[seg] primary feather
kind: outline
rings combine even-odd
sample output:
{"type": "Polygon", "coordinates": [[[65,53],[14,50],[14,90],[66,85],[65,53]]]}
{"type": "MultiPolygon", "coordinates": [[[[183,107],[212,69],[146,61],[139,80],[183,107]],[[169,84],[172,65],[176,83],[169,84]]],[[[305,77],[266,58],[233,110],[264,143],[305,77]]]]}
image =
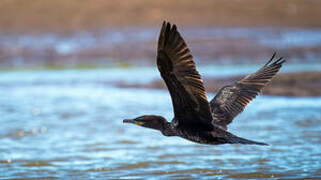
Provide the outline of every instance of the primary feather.
{"type": "Polygon", "coordinates": [[[213,117],[213,123],[227,130],[227,125],[232,122],[235,117],[245,109],[246,105],[252,101],[261,91],[272,79],[280,69],[285,61],[282,57],[275,60],[275,52],[271,59],[261,68],[256,72],[248,75],[241,80],[231,85],[226,86],[220,89],[216,95],[211,101],[210,104],[213,117]]]}

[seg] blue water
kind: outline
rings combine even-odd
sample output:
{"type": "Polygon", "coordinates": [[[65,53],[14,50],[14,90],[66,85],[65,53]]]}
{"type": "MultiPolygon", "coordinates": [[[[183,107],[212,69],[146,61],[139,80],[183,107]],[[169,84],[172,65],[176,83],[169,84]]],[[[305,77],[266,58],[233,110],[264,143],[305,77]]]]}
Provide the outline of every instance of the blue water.
{"type": "MultiPolygon", "coordinates": [[[[17,48],[22,47],[38,49],[45,49],[49,47],[55,47],[58,53],[67,54],[76,51],[86,50],[87,49],[96,46],[108,46],[120,43],[127,43],[130,41],[144,41],[157,40],[159,28],[124,28],[122,29],[107,29],[106,31],[102,31],[97,34],[86,32],[81,32],[77,33],[72,36],[57,36],[56,34],[32,35],[27,34],[23,35],[9,35],[1,34],[0,37],[1,41],[0,44],[5,47],[11,47],[15,46],[17,48]]],[[[256,41],[260,44],[269,46],[273,48],[286,48],[302,46],[316,46],[321,45],[321,29],[288,28],[265,28],[184,28],[180,29],[186,36],[191,38],[195,37],[206,40],[210,38],[220,37],[231,38],[244,38],[256,41]]]]}
{"type": "MultiPolygon", "coordinates": [[[[173,116],[170,97],[166,90],[135,89],[124,89],[114,87],[112,81],[138,81],[150,76],[142,76],[139,70],[104,69],[106,70],[90,70],[48,71],[0,72],[0,178],[51,179],[98,179],[121,178],[127,179],[134,178],[143,179],[148,178],[215,179],[265,178],[269,179],[290,178],[321,178],[321,97],[307,98],[273,97],[261,96],[254,100],[241,115],[237,117],[229,127],[230,131],[239,136],[267,143],[271,146],[222,145],[218,146],[201,145],[193,143],[177,137],[165,137],[158,132],[132,125],[122,123],[122,119],[135,117],[144,114],[159,114],[170,120],[173,116]]],[[[146,72],[155,70],[145,68],[146,72]]],[[[151,77],[160,78],[152,73],[151,77]]],[[[208,94],[209,98],[213,98],[213,94],[208,94]]]]}
{"type": "MultiPolygon", "coordinates": [[[[57,84],[61,83],[65,84],[78,83],[102,83],[107,84],[113,82],[122,82],[138,84],[136,83],[147,83],[159,78],[161,77],[156,67],[147,66],[145,67],[137,67],[122,69],[116,68],[84,70],[61,70],[57,71],[53,70],[33,71],[30,70],[10,72],[12,71],[2,71],[0,81],[1,85],[18,86],[22,84],[57,84]]],[[[207,77],[225,77],[233,75],[242,75],[252,73],[256,71],[265,64],[240,64],[238,65],[201,65],[197,68],[202,76],[207,77]]],[[[281,72],[302,72],[321,71],[321,63],[314,63],[312,64],[288,64],[279,71],[281,72]]]]}
{"type": "MultiPolygon", "coordinates": [[[[81,55],[85,52],[85,54],[92,51],[95,56],[95,51],[104,51],[109,52],[109,56],[115,51],[115,47],[121,48],[128,45],[135,47],[139,53],[147,53],[151,54],[151,52],[147,51],[149,47],[156,48],[156,42],[160,28],[110,28],[96,32],[80,32],[69,35],[62,36],[58,34],[51,33],[43,34],[0,34],[0,46],[4,51],[1,57],[10,59],[18,63],[33,56],[33,60],[39,58],[49,58],[53,55],[69,56],[76,56],[81,59],[81,55]]],[[[319,61],[320,55],[318,48],[321,44],[321,29],[287,28],[272,28],[268,27],[258,28],[220,28],[181,28],[180,31],[187,40],[203,41],[199,51],[206,51],[206,54],[211,54],[210,50],[201,48],[205,47],[206,41],[217,38],[222,39],[226,38],[232,40],[238,40],[240,39],[247,40],[246,43],[253,44],[264,47],[268,47],[272,50],[280,51],[283,49],[292,49],[293,54],[295,54],[295,48],[317,47],[314,49],[307,49],[306,54],[315,61],[319,61]]],[[[143,58],[144,60],[151,57],[145,54],[143,57],[135,55],[135,51],[127,52],[137,59],[143,58]]],[[[299,61],[303,57],[294,57],[299,61]]],[[[216,45],[221,46],[219,40],[216,45]]],[[[213,59],[213,55],[210,55],[211,59],[213,59]]],[[[131,48],[126,51],[134,50],[131,48]]],[[[206,48],[212,48],[210,46],[206,48]]]]}

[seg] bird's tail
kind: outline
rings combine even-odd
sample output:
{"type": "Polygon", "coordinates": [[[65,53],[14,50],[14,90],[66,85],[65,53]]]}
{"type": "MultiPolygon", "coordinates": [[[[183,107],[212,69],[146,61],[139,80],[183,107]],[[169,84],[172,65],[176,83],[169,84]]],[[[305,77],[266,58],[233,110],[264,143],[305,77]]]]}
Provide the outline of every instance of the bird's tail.
{"type": "Polygon", "coordinates": [[[266,143],[254,141],[239,137],[235,136],[230,137],[224,138],[224,140],[222,141],[226,141],[223,143],[234,144],[246,144],[259,145],[263,145],[268,146],[268,144],[266,143]]]}

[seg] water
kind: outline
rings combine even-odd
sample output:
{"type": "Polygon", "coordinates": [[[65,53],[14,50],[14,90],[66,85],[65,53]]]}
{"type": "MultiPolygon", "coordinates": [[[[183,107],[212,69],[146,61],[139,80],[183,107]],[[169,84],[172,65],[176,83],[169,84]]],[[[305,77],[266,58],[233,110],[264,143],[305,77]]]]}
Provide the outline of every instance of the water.
{"type": "MultiPolygon", "coordinates": [[[[270,97],[261,96],[251,103],[244,112],[234,120],[229,130],[239,136],[259,141],[268,142],[270,146],[223,145],[217,146],[201,145],[193,143],[177,137],[164,137],[159,132],[128,124],[123,124],[121,119],[134,117],[144,114],[159,114],[171,120],[172,114],[171,100],[168,92],[164,90],[132,89],[122,89],[112,86],[112,81],[132,81],[139,77],[135,76],[126,77],[128,70],[112,69],[113,73],[117,73],[119,78],[110,77],[107,69],[105,73],[100,70],[45,71],[37,72],[28,71],[20,72],[0,72],[0,81],[0,178],[59,179],[70,179],[147,178],[214,179],[265,178],[269,179],[290,178],[321,178],[321,97],[313,98],[270,97]]],[[[207,95],[212,98],[213,94],[207,95]]]]}
{"type": "MultiPolygon", "coordinates": [[[[93,84],[98,83],[103,83],[107,84],[113,82],[123,82],[136,84],[139,83],[148,83],[160,77],[159,70],[155,67],[146,66],[148,67],[136,67],[125,69],[114,68],[106,69],[78,70],[65,70],[57,71],[53,70],[35,71],[18,71],[14,72],[6,71],[1,72],[0,84],[8,86],[19,86],[22,84],[30,85],[31,84],[57,84],[61,83],[65,84],[78,83],[89,83],[93,84]]],[[[198,68],[200,74],[205,77],[225,77],[233,75],[242,75],[252,73],[256,71],[264,65],[262,64],[241,64],[237,65],[199,65],[198,68]]],[[[302,72],[321,71],[321,63],[312,63],[310,64],[288,64],[279,71],[281,72],[302,72]]]]}
{"type": "MultiPolygon", "coordinates": [[[[133,42],[143,42],[157,39],[159,31],[159,28],[129,28],[113,29],[111,28],[97,33],[83,32],[76,33],[71,36],[66,36],[62,37],[52,33],[44,34],[45,35],[33,34],[15,35],[0,34],[0,38],[1,40],[0,45],[8,49],[17,48],[31,48],[37,50],[44,50],[50,47],[54,47],[57,52],[61,54],[68,54],[74,52],[83,51],[97,46],[108,47],[112,45],[133,42]]],[[[274,48],[285,48],[307,46],[317,46],[321,45],[321,29],[287,28],[271,28],[268,27],[264,28],[183,28],[179,30],[190,39],[197,38],[200,40],[207,40],[211,38],[244,38],[252,40],[261,45],[265,45],[274,48]]]]}
{"type": "MultiPolygon", "coordinates": [[[[34,62],[35,65],[49,64],[53,62],[72,65],[76,62],[82,61],[88,63],[92,61],[104,64],[108,62],[122,60],[131,63],[136,61],[140,62],[148,60],[154,59],[156,46],[156,42],[159,32],[159,28],[111,28],[94,32],[80,32],[68,35],[64,35],[52,33],[36,34],[0,34],[0,49],[2,53],[0,56],[4,65],[22,66],[26,64],[34,62]]],[[[194,55],[196,60],[200,59],[208,61],[219,60],[223,63],[230,63],[234,61],[241,62],[257,62],[258,58],[263,59],[268,59],[267,54],[276,51],[283,56],[290,57],[289,62],[320,62],[321,28],[312,29],[298,28],[219,28],[181,28],[180,31],[185,38],[194,55]],[[228,54],[232,55],[237,52],[240,57],[228,56],[228,54]]]]}

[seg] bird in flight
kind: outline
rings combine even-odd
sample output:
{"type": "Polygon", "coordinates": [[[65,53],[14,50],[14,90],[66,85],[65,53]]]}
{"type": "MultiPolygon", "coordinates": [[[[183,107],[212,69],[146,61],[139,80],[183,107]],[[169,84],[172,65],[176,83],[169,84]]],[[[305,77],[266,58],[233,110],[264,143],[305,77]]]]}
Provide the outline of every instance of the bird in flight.
{"type": "Polygon", "coordinates": [[[268,144],[239,137],[227,131],[227,125],[231,123],[234,118],[243,111],[248,103],[255,98],[280,69],[285,60],[282,57],[275,60],[275,52],[272,57],[264,66],[254,73],[248,75],[235,83],[221,88],[210,102],[208,102],[202,79],[196,68],[190,51],[182,37],[178,31],[176,26],[164,21],[159,36],[157,54],[157,66],[162,78],[165,82],[171,96],[174,113],[174,117],[170,123],[163,116],[150,115],[146,115],[131,119],[124,119],[123,123],[130,123],[149,128],[161,131],[164,136],[178,136],[197,143],[214,145],[225,144],[245,144],[268,145],[268,144]]]}

